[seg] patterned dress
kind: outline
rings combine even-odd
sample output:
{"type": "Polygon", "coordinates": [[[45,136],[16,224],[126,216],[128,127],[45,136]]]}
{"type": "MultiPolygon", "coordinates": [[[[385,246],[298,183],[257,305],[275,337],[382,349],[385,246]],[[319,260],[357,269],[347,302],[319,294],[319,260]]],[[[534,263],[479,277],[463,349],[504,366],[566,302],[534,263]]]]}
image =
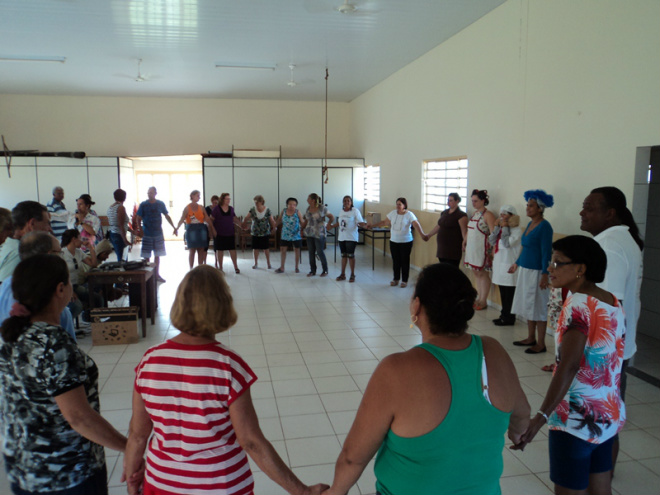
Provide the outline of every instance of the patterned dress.
{"type": "Polygon", "coordinates": [[[45,322],[35,322],[20,335],[15,343],[4,342],[0,350],[0,391],[3,422],[2,433],[4,440],[3,450],[9,481],[24,490],[34,492],[45,492],[58,491],[77,486],[103,469],[105,465],[104,448],[84,438],[72,428],[64,417],[55,401],[55,397],[83,385],[88,401],[94,410],[99,411],[98,370],[93,360],[80,350],[74,341],[61,327],[49,325],[45,322]]]}
{"type": "Polygon", "coordinates": [[[549,429],[563,431],[583,440],[597,444],[605,442],[617,434],[626,422],[625,406],[620,396],[620,384],[625,335],[625,322],[621,304],[615,298],[613,307],[587,294],[573,293],[566,299],[559,319],[557,331],[555,335],[557,363],[561,362],[561,344],[567,331],[578,330],[586,336],[587,340],[579,369],[566,395],[548,419],[549,429]]]}
{"type": "Polygon", "coordinates": [[[492,259],[491,248],[488,240],[490,233],[488,225],[484,217],[486,210],[483,212],[475,211],[468,223],[466,248],[464,260],[464,267],[477,271],[486,270],[490,270],[492,265],[492,259]]]}

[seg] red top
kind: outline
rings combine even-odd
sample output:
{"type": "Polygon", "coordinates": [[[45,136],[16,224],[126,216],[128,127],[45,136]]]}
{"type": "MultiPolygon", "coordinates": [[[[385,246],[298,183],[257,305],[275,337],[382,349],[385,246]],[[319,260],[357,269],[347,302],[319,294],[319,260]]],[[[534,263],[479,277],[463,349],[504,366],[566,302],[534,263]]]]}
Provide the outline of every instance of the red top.
{"type": "Polygon", "coordinates": [[[252,494],[254,485],[246,454],[238,443],[229,416],[229,406],[256,381],[257,377],[241,357],[219,343],[191,346],[167,341],[148,350],[136,369],[135,389],[141,396],[154,426],[153,433],[148,449],[145,485],[164,495],[252,494]]]}

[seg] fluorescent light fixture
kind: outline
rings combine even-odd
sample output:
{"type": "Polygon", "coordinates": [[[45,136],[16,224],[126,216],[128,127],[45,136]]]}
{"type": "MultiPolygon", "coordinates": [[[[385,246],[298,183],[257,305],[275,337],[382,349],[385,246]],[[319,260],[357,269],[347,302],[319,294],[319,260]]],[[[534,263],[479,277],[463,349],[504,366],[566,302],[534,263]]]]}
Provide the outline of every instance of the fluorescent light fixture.
{"type": "Polygon", "coordinates": [[[278,64],[272,63],[246,63],[224,62],[219,62],[215,64],[215,68],[243,69],[266,70],[275,70],[278,64]]]}
{"type": "Polygon", "coordinates": [[[65,63],[67,57],[57,56],[22,56],[4,55],[0,55],[0,61],[7,61],[30,62],[48,62],[65,63]]]}

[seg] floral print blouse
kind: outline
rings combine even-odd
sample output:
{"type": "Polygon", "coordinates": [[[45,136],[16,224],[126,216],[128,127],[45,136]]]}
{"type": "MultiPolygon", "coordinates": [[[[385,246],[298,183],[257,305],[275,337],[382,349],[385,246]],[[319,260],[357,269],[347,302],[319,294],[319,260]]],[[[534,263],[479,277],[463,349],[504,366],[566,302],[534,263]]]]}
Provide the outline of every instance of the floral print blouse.
{"type": "Polygon", "coordinates": [[[564,431],[586,441],[597,444],[605,442],[617,434],[626,422],[625,406],[620,396],[620,383],[623,358],[625,331],[625,322],[621,304],[615,298],[613,307],[591,296],[580,293],[572,293],[566,300],[559,318],[558,327],[555,337],[557,362],[561,362],[561,345],[567,331],[576,330],[584,334],[587,340],[579,369],[566,395],[549,418],[548,424],[550,429],[564,431]]]}

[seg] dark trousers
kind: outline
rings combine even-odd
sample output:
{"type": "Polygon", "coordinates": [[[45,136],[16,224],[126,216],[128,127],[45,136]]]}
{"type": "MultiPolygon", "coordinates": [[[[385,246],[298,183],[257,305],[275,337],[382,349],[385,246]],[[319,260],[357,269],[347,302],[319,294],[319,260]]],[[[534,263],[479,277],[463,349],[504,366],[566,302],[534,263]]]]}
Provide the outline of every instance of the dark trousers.
{"type": "Polygon", "coordinates": [[[457,267],[459,267],[460,263],[460,259],[454,259],[442,258],[438,258],[439,263],[447,263],[457,267]]]}
{"type": "Polygon", "coordinates": [[[413,244],[413,242],[403,243],[398,243],[390,241],[390,247],[393,263],[393,280],[400,280],[407,283],[409,277],[410,261],[410,256],[413,244]]]}
{"type": "Polygon", "coordinates": [[[309,255],[310,272],[316,273],[317,268],[316,259],[316,255],[318,254],[322,267],[324,273],[328,273],[328,266],[326,257],[324,252],[325,244],[325,237],[321,238],[307,237],[307,243],[309,255]]]}
{"type": "Polygon", "coordinates": [[[11,490],[16,495],[35,495],[39,494],[56,495],[104,495],[108,493],[107,480],[107,471],[105,466],[103,466],[102,470],[96,473],[82,483],[73,487],[67,489],[44,492],[32,492],[21,489],[17,484],[11,484],[11,490]]]}
{"type": "Polygon", "coordinates": [[[511,314],[511,310],[516,288],[515,286],[498,286],[499,288],[502,308],[500,316],[501,319],[507,321],[515,321],[516,315],[511,314]]]}
{"type": "Polygon", "coordinates": [[[117,257],[117,261],[122,261],[124,249],[126,245],[125,244],[120,234],[116,233],[110,232],[110,241],[112,245],[117,257]]]}

